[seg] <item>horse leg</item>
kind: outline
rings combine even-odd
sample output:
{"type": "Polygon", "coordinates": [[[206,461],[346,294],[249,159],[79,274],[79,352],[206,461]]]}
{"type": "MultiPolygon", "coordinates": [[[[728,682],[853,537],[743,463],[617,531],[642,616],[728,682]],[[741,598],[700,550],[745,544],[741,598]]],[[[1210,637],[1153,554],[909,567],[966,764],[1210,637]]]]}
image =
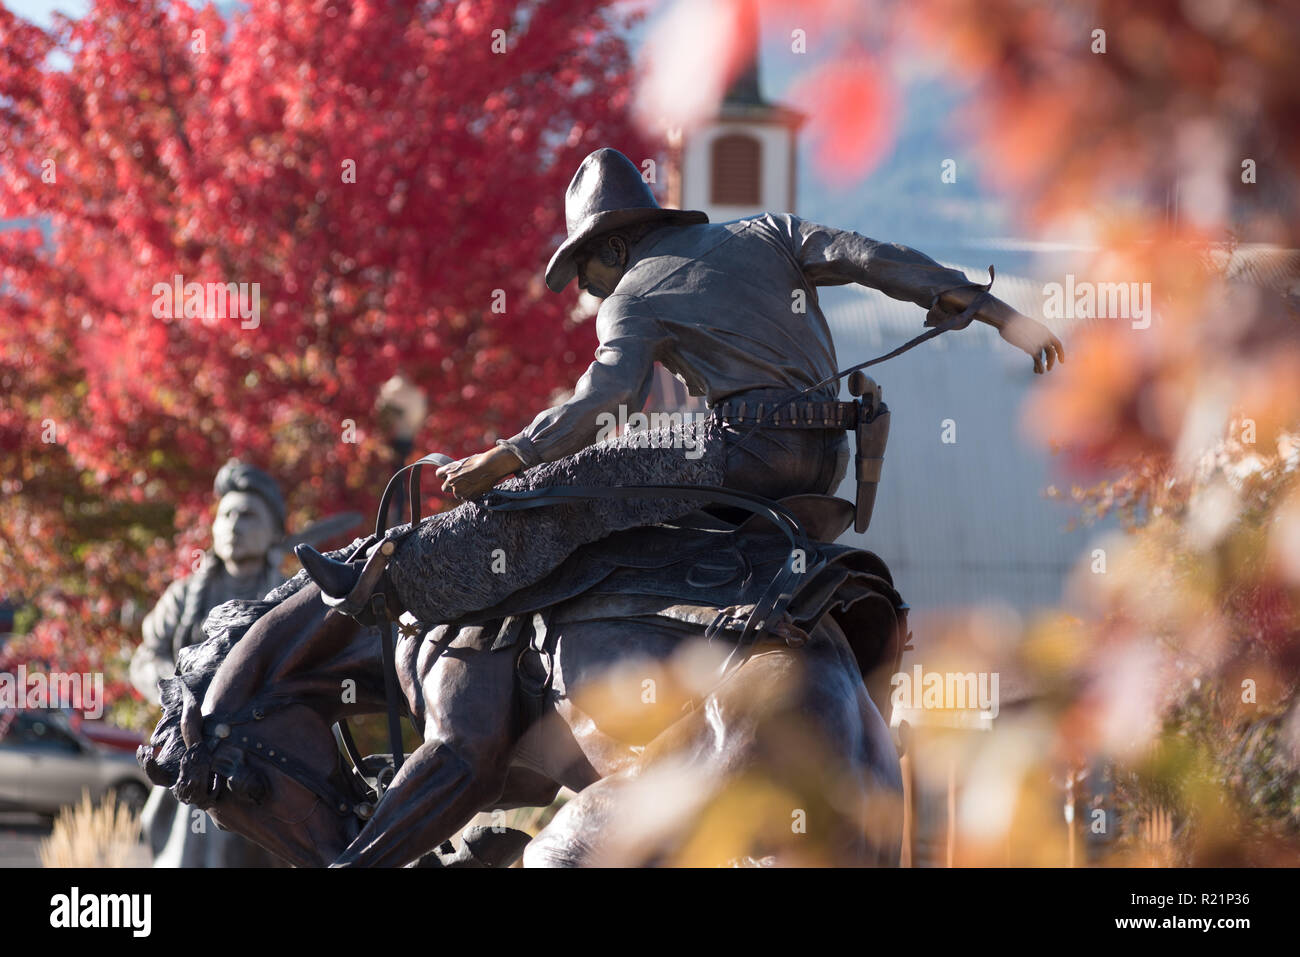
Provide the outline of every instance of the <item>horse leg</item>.
{"type": "Polygon", "coordinates": [[[552,820],[525,848],[523,856],[524,866],[528,868],[549,867],[576,867],[598,865],[601,848],[600,836],[608,832],[612,816],[619,812],[620,795],[632,778],[627,772],[620,772],[588,786],[564,805],[552,820]]]}
{"type": "Polygon", "coordinates": [[[780,641],[765,644],[710,694],[695,714],[666,730],[648,746],[642,759],[648,767],[676,761],[695,774],[699,791],[715,785],[709,809],[683,808],[683,816],[693,823],[674,849],[681,864],[726,863],[713,855],[760,859],[772,854],[779,863],[892,866],[898,864],[902,832],[902,777],[897,753],[886,724],[867,693],[850,648],[834,622],[825,619],[800,648],[790,648],[780,641]],[[746,817],[752,851],[713,839],[721,820],[746,817]]]}
{"type": "Polygon", "coordinates": [[[442,652],[430,641],[420,650],[424,713],[424,743],[408,757],[369,821],[333,866],[404,866],[460,831],[477,812],[498,800],[504,788],[512,752],[517,739],[514,691],[514,653],[509,649],[487,651],[475,629],[462,630],[442,652]]]}
{"type": "Polygon", "coordinates": [[[693,711],[660,733],[646,748],[638,763],[583,790],[525,850],[525,866],[638,865],[659,863],[716,864],[774,855],[777,862],[896,865],[901,837],[901,784],[897,756],[884,722],[860,682],[852,656],[836,628],[818,629],[805,646],[796,650],[777,643],[762,646],[693,711]]]}

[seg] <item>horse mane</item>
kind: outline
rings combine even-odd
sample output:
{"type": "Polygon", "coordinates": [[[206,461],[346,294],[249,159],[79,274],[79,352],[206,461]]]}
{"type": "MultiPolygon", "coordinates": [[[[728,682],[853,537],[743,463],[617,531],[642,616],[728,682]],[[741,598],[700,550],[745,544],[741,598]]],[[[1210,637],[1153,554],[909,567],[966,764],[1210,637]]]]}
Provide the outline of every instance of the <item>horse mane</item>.
{"type": "Polygon", "coordinates": [[[192,693],[197,701],[202,701],[211,682],[232,648],[262,616],[281,602],[269,597],[261,600],[230,600],[214,608],[201,625],[207,640],[183,649],[176,655],[177,671],[173,676],[159,681],[162,716],[149,743],[138,750],[138,757],[150,779],[159,786],[172,787],[176,782],[185,746],[181,732],[181,719],[185,687],[192,693]]]}

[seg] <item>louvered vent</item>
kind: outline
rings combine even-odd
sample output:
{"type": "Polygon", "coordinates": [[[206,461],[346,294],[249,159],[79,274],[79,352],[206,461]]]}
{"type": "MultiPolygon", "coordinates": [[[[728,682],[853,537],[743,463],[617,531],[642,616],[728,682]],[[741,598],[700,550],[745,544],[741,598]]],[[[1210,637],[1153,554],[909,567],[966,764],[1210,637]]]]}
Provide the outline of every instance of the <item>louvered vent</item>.
{"type": "Polygon", "coordinates": [[[760,204],[761,145],[757,138],[742,134],[731,134],[715,139],[712,144],[711,204],[719,205],[755,206],[760,204]]]}

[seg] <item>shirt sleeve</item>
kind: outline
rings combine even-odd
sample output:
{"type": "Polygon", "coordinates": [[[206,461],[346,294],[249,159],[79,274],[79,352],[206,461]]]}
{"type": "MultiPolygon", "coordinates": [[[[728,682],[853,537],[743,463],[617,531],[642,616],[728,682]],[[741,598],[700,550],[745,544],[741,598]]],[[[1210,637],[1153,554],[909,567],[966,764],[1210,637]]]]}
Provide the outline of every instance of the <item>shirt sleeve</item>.
{"type": "Polygon", "coordinates": [[[530,425],[512,438],[498,440],[496,444],[509,447],[527,467],[561,458],[593,444],[611,421],[618,421],[619,406],[625,407],[627,416],[641,411],[650,390],[654,363],[666,337],[659,322],[650,316],[636,298],[625,296],[610,296],[602,305],[597,317],[598,346],[594,360],[578,382],[571,399],[538,414],[530,425]]]}
{"type": "Polygon", "coordinates": [[[794,255],[804,275],[813,285],[822,286],[856,283],[878,290],[895,299],[912,302],[928,310],[938,295],[953,288],[974,285],[962,271],[945,267],[923,253],[901,244],[879,242],[856,233],[823,226],[788,215],[786,219],[794,255]]]}

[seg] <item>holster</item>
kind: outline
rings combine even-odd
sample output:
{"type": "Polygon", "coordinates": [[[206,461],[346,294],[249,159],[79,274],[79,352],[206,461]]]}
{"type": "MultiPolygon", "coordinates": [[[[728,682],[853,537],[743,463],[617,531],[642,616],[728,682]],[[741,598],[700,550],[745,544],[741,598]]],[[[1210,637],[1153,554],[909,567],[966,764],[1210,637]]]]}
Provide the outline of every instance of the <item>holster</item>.
{"type": "Polygon", "coordinates": [[[883,401],[881,386],[859,370],[849,377],[849,391],[858,398],[858,412],[856,428],[857,450],[855,458],[855,473],[857,484],[855,508],[855,532],[861,533],[866,531],[871,521],[889,433],[889,409],[883,401]]]}

